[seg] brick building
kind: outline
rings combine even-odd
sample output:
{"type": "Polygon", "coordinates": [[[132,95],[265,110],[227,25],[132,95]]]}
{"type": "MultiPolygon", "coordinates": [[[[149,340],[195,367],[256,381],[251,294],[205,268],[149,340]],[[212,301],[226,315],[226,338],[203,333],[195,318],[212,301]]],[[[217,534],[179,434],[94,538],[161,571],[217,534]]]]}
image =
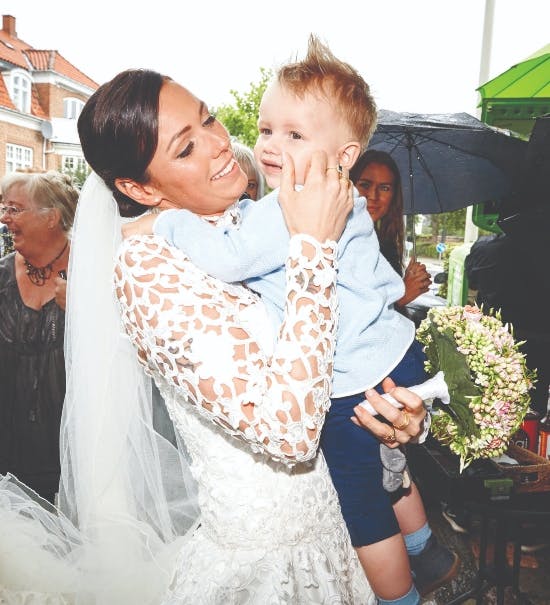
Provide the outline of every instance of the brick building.
{"type": "Polygon", "coordinates": [[[76,120],[85,102],[99,85],[70,63],[57,50],[38,50],[18,38],[16,31],[16,18],[10,15],[3,15],[0,36],[0,139],[0,177],[17,169],[58,170],[65,172],[81,171],[85,165],[78,138],[76,120]]]}

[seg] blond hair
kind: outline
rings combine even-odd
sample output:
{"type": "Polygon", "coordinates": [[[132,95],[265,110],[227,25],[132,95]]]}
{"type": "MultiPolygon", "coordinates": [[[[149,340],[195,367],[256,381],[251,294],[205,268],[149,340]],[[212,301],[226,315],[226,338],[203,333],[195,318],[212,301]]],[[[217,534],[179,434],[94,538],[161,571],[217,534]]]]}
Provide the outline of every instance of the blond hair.
{"type": "Polygon", "coordinates": [[[236,159],[242,170],[247,174],[248,178],[254,177],[256,180],[258,188],[257,194],[258,200],[264,196],[264,178],[255,160],[253,151],[247,146],[236,140],[232,140],[231,144],[236,159]]]}
{"type": "Polygon", "coordinates": [[[306,57],[302,60],[286,64],[279,68],[276,74],[277,82],[299,97],[303,97],[305,93],[319,92],[331,103],[338,114],[349,127],[353,137],[360,143],[363,150],[365,150],[376,127],[377,108],[367,83],[355,68],[335,57],[328,47],[312,34],[309,38],[306,57]]]}
{"type": "Polygon", "coordinates": [[[68,175],[55,171],[46,172],[16,172],[5,176],[1,182],[1,187],[4,197],[13,186],[20,186],[26,192],[30,199],[38,208],[51,209],[58,209],[61,217],[60,226],[65,233],[69,232],[73,223],[79,192],[68,175]]]}

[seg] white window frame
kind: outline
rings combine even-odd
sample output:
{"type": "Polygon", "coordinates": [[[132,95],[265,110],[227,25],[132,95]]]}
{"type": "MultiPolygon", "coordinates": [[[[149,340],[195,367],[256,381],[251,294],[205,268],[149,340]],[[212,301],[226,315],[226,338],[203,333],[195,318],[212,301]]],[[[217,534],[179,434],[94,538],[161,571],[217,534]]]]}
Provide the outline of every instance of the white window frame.
{"type": "Polygon", "coordinates": [[[19,169],[32,168],[33,164],[33,149],[31,148],[8,143],[6,146],[6,173],[12,173],[19,169]]]}
{"type": "Polygon", "coordinates": [[[9,84],[8,86],[10,97],[16,108],[23,113],[31,113],[31,107],[32,85],[32,79],[25,71],[16,69],[10,72],[9,77],[9,84]]]}
{"type": "Polygon", "coordinates": [[[79,116],[84,106],[84,102],[80,99],[72,97],[68,97],[63,99],[64,107],[64,117],[67,119],[77,119],[79,116]]]}
{"type": "Polygon", "coordinates": [[[81,156],[62,156],[62,171],[66,173],[74,173],[78,171],[82,171],[86,170],[87,166],[85,158],[81,156]]]}

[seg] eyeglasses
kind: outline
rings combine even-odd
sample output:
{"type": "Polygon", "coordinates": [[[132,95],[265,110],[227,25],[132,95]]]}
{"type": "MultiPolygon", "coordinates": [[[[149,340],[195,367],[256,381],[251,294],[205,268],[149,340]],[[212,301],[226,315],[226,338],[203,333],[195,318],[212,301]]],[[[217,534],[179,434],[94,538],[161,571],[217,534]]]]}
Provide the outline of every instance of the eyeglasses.
{"type": "Polygon", "coordinates": [[[2,216],[6,214],[11,217],[15,217],[21,213],[25,212],[29,209],[24,209],[13,206],[10,206],[0,205],[0,216],[2,216]]]}

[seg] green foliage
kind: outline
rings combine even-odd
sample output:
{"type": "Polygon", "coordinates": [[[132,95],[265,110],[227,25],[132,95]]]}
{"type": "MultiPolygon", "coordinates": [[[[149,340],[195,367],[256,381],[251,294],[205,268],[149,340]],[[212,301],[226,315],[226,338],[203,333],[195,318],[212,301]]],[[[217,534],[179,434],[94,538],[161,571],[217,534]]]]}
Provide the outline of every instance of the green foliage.
{"type": "Polygon", "coordinates": [[[458,351],[456,342],[450,329],[440,331],[437,325],[431,323],[428,328],[428,336],[425,352],[434,374],[443,369],[445,376],[445,381],[448,387],[451,403],[443,407],[444,411],[450,415],[464,434],[479,436],[480,431],[469,409],[469,403],[472,397],[480,396],[480,390],[472,380],[466,357],[458,351]]]}
{"type": "Polygon", "coordinates": [[[74,170],[63,170],[63,173],[71,177],[72,180],[75,187],[81,189],[87,177],[91,171],[88,167],[84,168],[78,168],[74,170]]]}
{"type": "Polygon", "coordinates": [[[6,255],[14,251],[13,242],[13,238],[11,232],[7,231],[1,231],[0,236],[3,242],[0,242],[0,250],[2,253],[0,256],[6,255]]]}
{"type": "Polygon", "coordinates": [[[231,90],[230,93],[233,97],[235,102],[231,105],[222,105],[218,108],[214,108],[213,111],[217,118],[228,130],[230,134],[249,147],[253,147],[256,141],[258,133],[257,124],[260,102],[264,92],[273,75],[271,70],[264,68],[260,68],[261,75],[260,79],[257,83],[251,82],[248,92],[240,93],[235,90],[231,90]]]}
{"type": "Polygon", "coordinates": [[[439,240],[441,234],[458,236],[463,237],[466,218],[466,207],[455,211],[430,215],[430,220],[432,237],[436,240],[439,240]]]}
{"type": "MultiPolygon", "coordinates": [[[[442,255],[443,267],[443,271],[448,278],[449,271],[449,265],[450,253],[454,246],[451,248],[448,247],[442,255]]],[[[444,279],[446,280],[442,283],[441,283],[438,290],[437,295],[447,300],[448,292],[448,279],[444,279]]]]}
{"type": "MultiPolygon", "coordinates": [[[[435,239],[430,236],[418,235],[416,237],[416,253],[418,257],[435,258],[439,258],[439,254],[437,251],[436,246],[440,239],[435,239]]],[[[454,238],[452,241],[446,240],[446,250],[443,254],[442,257],[443,261],[446,253],[447,254],[456,246],[460,245],[461,241],[456,241],[454,238]]]]}
{"type": "Polygon", "coordinates": [[[416,253],[417,257],[437,258],[438,254],[436,250],[436,245],[433,240],[432,236],[428,237],[416,235],[416,253]]]}

